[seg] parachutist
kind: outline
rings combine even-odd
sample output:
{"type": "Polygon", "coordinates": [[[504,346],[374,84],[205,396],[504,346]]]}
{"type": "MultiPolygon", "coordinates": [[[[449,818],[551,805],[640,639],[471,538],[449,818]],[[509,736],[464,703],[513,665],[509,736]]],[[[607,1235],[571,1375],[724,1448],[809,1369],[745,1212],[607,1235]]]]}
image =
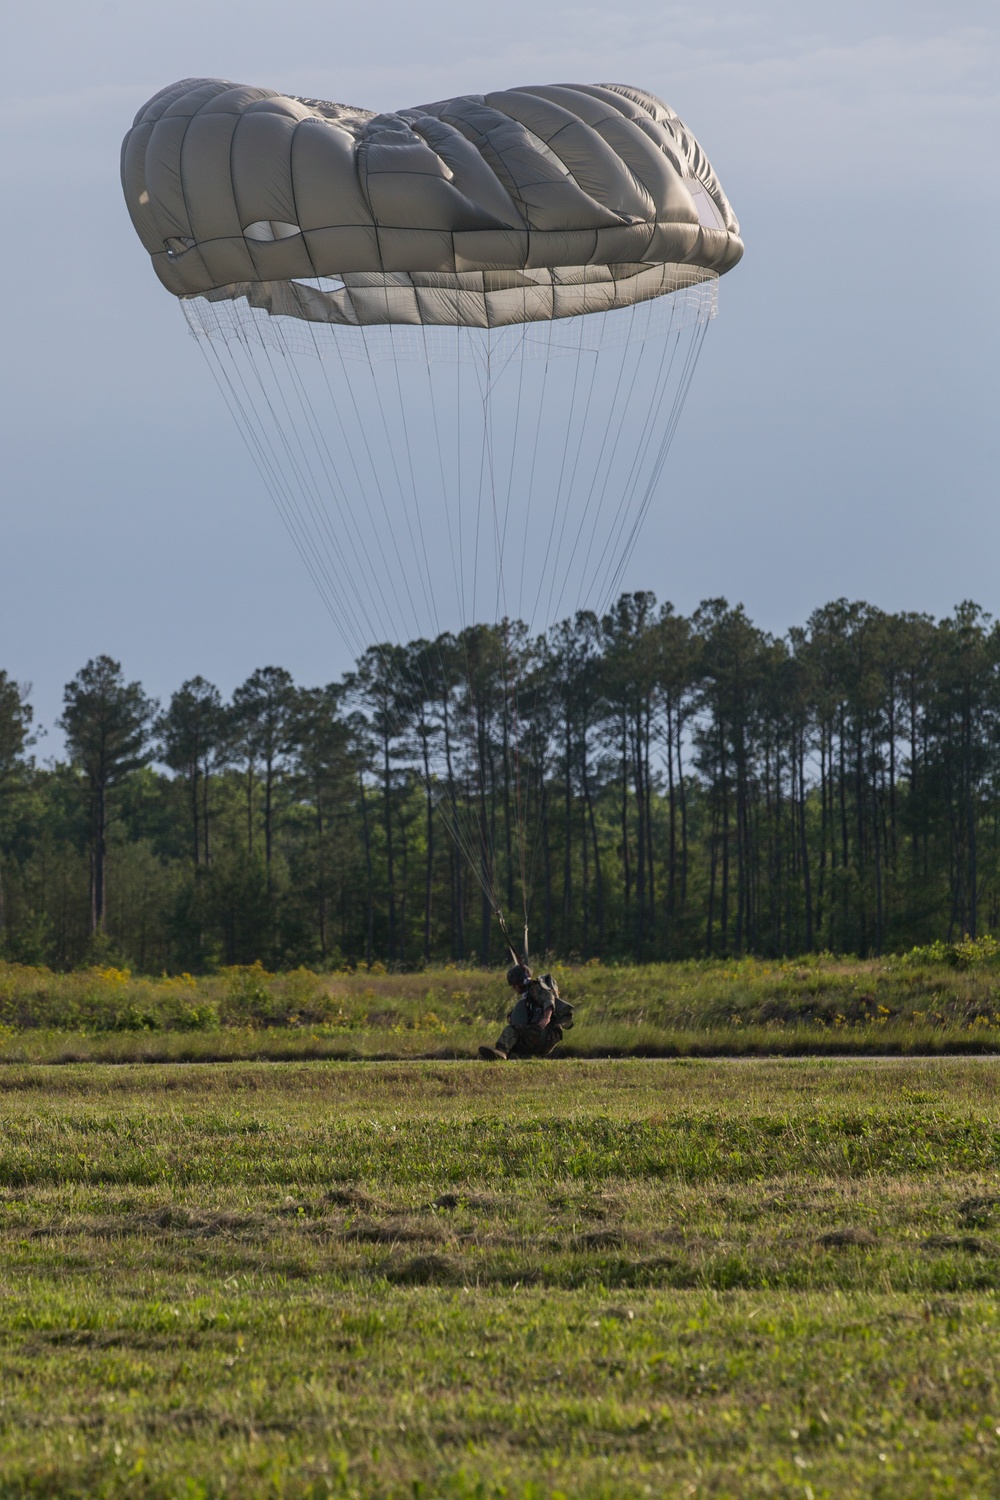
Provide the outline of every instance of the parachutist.
{"type": "Polygon", "coordinates": [[[535,978],[525,962],[517,962],[507,971],[507,981],[518,997],[507,1017],[507,1024],[493,1047],[483,1045],[478,1050],[482,1060],[506,1060],[512,1057],[544,1057],[549,1055],[563,1038],[564,1030],[573,1026],[573,1007],[560,997],[557,984],[550,973],[535,978]]]}

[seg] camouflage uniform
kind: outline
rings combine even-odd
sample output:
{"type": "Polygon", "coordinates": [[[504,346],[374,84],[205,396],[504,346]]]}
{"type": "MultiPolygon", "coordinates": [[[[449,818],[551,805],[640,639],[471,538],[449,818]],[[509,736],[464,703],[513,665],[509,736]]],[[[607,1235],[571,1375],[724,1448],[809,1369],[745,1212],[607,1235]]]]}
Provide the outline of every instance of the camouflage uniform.
{"type": "Polygon", "coordinates": [[[507,1016],[508,1023],[495,1044],[497,1049],[512,1057],[547,1056],[563,1038],[563,1031],[555,1019],[555,996],[550,988],[537,979],[532,978],[507,1016]]]}

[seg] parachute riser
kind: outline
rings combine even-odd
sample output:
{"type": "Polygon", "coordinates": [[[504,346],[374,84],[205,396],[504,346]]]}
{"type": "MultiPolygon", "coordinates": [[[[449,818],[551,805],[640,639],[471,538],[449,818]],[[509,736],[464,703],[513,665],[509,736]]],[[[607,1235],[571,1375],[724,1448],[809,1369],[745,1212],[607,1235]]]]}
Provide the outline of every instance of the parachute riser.
{"type": "Polygon", "coordinates": [[[495,912],[504,942],[513,964],[528,967],[529,953],[529,943],[528,926],[526,922],[523,931],[523,951],[519,953],[510,934],[505,918],[501,909],[497,907],[495,912]]]}

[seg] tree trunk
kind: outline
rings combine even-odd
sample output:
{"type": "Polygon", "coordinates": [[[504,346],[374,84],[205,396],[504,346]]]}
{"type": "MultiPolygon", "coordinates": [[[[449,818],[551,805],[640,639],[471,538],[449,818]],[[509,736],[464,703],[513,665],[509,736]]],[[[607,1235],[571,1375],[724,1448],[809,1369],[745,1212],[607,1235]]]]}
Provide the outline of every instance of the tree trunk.
{"type": "Polygon", "coordinates": [[[564,858],[562,916],[562,951],[564,955],[569,953],[571,944],[572,922],[572,791],[571,780],[572,742],[570,713],[567,703],[565,707],[564,766],[564,858]]]}
{"type": "Polygon", "coordinates": [[[106,806],[107,788],[102,780],[94,787],[94,839],[92,865],[92,892],[91,931],[95,934],[103,930],[105,914],[106,822],[106,806]]]}
{"type": "Polygon", "coordinates": [[[209,784],[210,778],[209,763],[206,757],[201,773],[202,803],[201,821],[203,845],[203,858],[205,869],[211,868],[210,818],[210,789],[209,784]]]}
{"type": "Polygon", "coordinates": [[[552,947],[553,905],[551,847],[550,840],[548,795],[547,788],[543,779],[541,789],[541,811],[543,846],[544,900],[544,952],[548,954],[552,947]]]}
{"type": "Polygon", "coordinates": [[[629,845],[628,814],[628,771],[627,722],[625,710],[623,708],[622,719],[621,764],[621,781],[622,785],[621,806],[622,852],[624,884],[624,915],[626,930],[630,924],[631,908],[631,867],[629,845]]]}
{"type": "Polygon", "coordinates": [[[321,957],[325,961],[327,953],[327,910],[324,823],[321,793],[317,787],[316,794],[317,855],[318,868],[317,872],[318,888],[318,921],[319,941],[321,957]]]}
{"type": "Polygon", "coordinates": [[[265,795],[264,818],[266,885],[269,902],[272,896],[272,817],[274,774],[274,764],[270,753],[265,760],[265,795]]]}
{"type": "Polygon", "coordinates": [[[191,761],[188,770],[191,805],[192,831],[192,846],[193,864],[196,872],[199,866],[201,850],[199,806],[199,764],[196,755],[191,761]]]}
{"type": "Polygon", "coordinates": [[[254,772],[255,768],[253,760],[249,758],[246,775],[246,806],[247,828],[247,843],[248,857],[253,855],[253,839],[254,829],[253,806],[254,772]]]}
{"type": "Polygon", "coordinates": [[[647,883],[648,897],[648,919],[647,930],[650,942],[655,944],[656,928],[656,895],[654,857],[653,814],[653,793],[650,760],[651,720],[651,703],[647,697],[644,714],[643,733],[643,767],[645,802],[647,883]]]}
{"type": "Polygon", "coordinates": [[[730,874],[728,768],[724,737],[720,724],[720,776],[722,808],[721,850],[722,858],[720,915],[720,952],[724,956],[728,953],[729,881],[730,874]]]}
{"type": "Polygon", "coordinates": [[[969,937],[975,940],[977,936],[978,902],[978,862],[973,755],[972,746],[972,709],[969,692],[967,688],[963,708],[963,721],[964,756],[966,764],[964,780],[965,785],[967,862],[968,873],[967,928],[969,937]]]}
{"type": "Polygon", "coordinates": [[[443,692],[442,703],[448,795],[452,819],[452,831],[450,869],[452,880],[452,955],[458,959],[465,959],[464,933],[464,901],[462,887],[462,870],[461,859],[456,854],[459,820],[456,785],[453,768],[448,697],[447,686],[443,692]]]}
{"type": "Polygon", "coordinates": [[[602,958],[604,954],[605,924],[604,895],[600,852],[587,757],[586,739],[584,739],[582,766],[583,790],[593,849],[595,877],[596,911],[598,930],[598,951],[602,958]]]}
{"type": "Polygon", "coordinates": [[[707,908],[705,953],[707,958],[711,958],[713,953],[713,936],[716,883],[718,839],[717,829],[718,825],[717,807],[713,804],[711,821],[710,842],[710,871],[709,892],[707,908]]]}
{"type": "Polygon", "coordinates": [[[680,911],[682,916],[686,910],[689,855],[687,799],[682,760],[682,746],[683,718],[678,710],[676,739],[678,800],[680,809],[681,829],[680,892],[680,911]]]}
{"type": "Polygon", "coordinates": [[[503,760],[503,795],[504,833],[506,868],[506,900],[508,913],[513,910],[514,900],[514,865],[511,808],[511,748],[509,724],[507,710],[506,685],[504,687],[503,740],[502,744],[503,760]]]}
{"type": "Polygon", "coordinates": [[[386,728],[382,734],[383,750],[383,810],[386,841],[386,868],[388,888],[388,951],[390,959],[394,960],[397,956],[396,927],[395,877],[391,797],[391,771],[389,734],[386,728]]]}
{"type": "Polygon", "coordinates": [[[429,963],[431,947],[431,923],[433,880],[434,839],[433,803],[429,763],[428,735],[423,709],[421,705],[420,720],[425,792],[426,798],[426,841],[423,955],[425,963],[429,963]]]}
{"type": "MultiPolygon", "coordinates": [[[[676,863],[677,851],[676,828],[677,801],[674,771],[673,726],[673,709],[672,698],[668,697],[666,709],[667,740],[666,757],[668,780],[668,862],[667,885],[668,947],[670,934],[676,911],[676,863]]],[[[669,951],[665,951],[664,957],[669,957],[669,951]]]]}
{"type": "Polygon", "coordinates": [[[492,910],[490,896],[496,889],[495,862],[493,856],[494,846],[491,831],[487,793],[488,734],[483,705],[476,701],[478,769],[478,806],[483,874],[480,908],[480,962],[485,967],[489,961],[492,910]]]}
{"type": "Polygon", "coordinates": [[[374,876],[367,802],[363,777],[363,773],[359,770],[359,785],[362,816],[363,844],[366,864],[367,886],[366,925],[366,968],[371,969],[373,958],[374,902],[374,876]]]}
{"type": "Polygon", "coordinates": [[[637,709],[633,730],[633,773],[635,788],[637,815],[636,902],[636,960],[641,963],[644,958],[646,902],[646,827],[645,794],[642,760],[642,742],[640,714],[637,709]]]}
{"type": "Polygon", "coordinates": [[[804,731],[800,729],[799,753],[800,798],[799,803],[804,900],[805,908],[805,944],[807,952],[814,948],[812,895],[810,861],[807,834],[806,807],[807,793],[805,767],[805,740],[804,731]]]}

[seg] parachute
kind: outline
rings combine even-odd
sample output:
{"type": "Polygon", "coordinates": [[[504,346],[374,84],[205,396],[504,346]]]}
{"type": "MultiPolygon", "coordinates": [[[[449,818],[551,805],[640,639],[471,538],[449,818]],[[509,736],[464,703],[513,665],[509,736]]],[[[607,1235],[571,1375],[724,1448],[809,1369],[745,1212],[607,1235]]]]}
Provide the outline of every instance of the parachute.
{"type": "MultiPolygon", "coordinates": [[[[484,616],[539,629],[575,608],[603,612],[616,593],[658,487],[708,324],[715,314],[718,281],[743,255],[738,223],[702,147],[673,111],[646,91],[619,85],[534,85],[383,113],[211,79],[187,79],[161,91],[141,109],[122,146],[122,182],[130,216],[162,284],[176,296],[279,513],[343,640],[357,656],[377,642],[443,638],[484,616]]],[[[486,828],[464,835],[455,816],[453,828],[499,914],[494,851],[486,828]]],[[[515,757],[518,662],[513,651],[505,667],[515,757]]]]}

